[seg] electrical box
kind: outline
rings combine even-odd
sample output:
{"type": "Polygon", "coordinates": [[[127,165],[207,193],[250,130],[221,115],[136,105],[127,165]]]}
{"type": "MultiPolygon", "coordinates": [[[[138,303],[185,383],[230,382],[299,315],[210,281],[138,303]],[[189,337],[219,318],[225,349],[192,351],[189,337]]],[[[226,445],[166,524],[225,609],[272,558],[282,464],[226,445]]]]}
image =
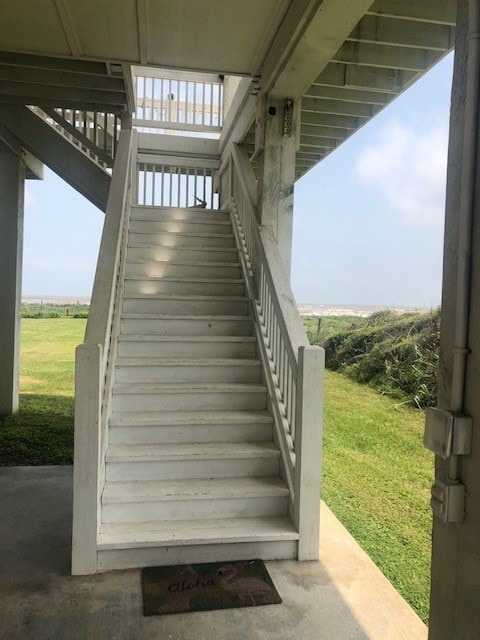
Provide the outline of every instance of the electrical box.
{"type": "Polygon", "coordinates": [[[465,515],[465,487],[462,483],[445,480],[437,480],[431,490],[431,499],[430,503],[432,507],[435,516],[445,522],[453,523],[454,522],[463,522],[465,515]]]}
{"type": "Polygon", "coordinates": [[[460,415],[456,415],[451,412],[443,410],[437,408],[429,407],[426,414],[426,420],[424,438],[424,446],[444,459],[448,458],[452,455],[466,455],[471,453],[472,419],[468,416],[460,415]]]}

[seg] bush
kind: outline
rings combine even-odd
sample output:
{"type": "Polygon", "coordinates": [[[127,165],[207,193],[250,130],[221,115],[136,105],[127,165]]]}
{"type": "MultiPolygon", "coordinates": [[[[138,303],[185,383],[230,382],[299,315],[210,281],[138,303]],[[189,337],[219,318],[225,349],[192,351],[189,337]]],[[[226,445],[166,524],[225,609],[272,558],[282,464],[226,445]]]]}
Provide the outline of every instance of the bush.
{"type": "Polygon", "coordinates": [[[369,384],[382,392],[404,399],[419,407],[436,404],[439,351],[440,311],[436,310],[428,314],[414,313],[399,315],[392,311],[383,311],[372,315],[362,327],[344,331],[333,336],[325,342],[326,364],[331,369],[341,371],[356,381],[369,384]]]}

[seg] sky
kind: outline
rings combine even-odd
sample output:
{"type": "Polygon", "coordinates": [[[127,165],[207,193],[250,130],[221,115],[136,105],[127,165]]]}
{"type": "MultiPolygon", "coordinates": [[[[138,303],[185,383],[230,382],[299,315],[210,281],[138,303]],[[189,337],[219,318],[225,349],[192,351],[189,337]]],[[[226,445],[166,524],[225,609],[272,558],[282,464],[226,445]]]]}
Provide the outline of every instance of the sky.
{"type": "MultiPolygon", "coordinates": [[[[441,302],[442,249],[449,106],[453,57],[449,55],[338,149],[296,183],[295,192],[292,267],[292,287],[298,303],[434,307],[441,302]]],[[[91,294],[104,216],[101,212],[45,167],[45,180],[26,182],[23,279],[23,295],[84,297],[91,294]]]]}

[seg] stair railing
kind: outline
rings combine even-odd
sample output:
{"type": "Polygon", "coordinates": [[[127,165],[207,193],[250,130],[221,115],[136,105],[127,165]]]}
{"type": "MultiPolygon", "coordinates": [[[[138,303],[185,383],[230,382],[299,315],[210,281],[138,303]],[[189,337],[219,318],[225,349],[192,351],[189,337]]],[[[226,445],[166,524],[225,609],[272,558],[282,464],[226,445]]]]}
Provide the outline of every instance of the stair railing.
{"type": "Polygon", "coordinates": [[[88,111],[75,109],[40,107],[29,107],[33,112],[58,132],[62,136],[99,166],[106,170],[112,168],[117,150],[121,126],[121,117],[112,113],[88,111]]]}
{"type": "Polygon", "coordinates": [[[121,130],[117,153],[112,176],[89,314],[84,342],[76,348],[75,393],[74,493],[72,551],[72,571],[74,575],[95,573],[97,569],[97,540],[100,521],[101,496],[105,479],[105,453],[108,442],[108,427],[113,379],[113,366],[120,316],[130,204],[131,163],[135,161],[135,134],[130,130],[121,130]]]}
{"type": "Polygon", "coordinates": [[[324,349],[309,344],[271,227],[260,225],[254,197],[255,179],[243,148],[234,145],[230,159],[221,169],[222,199],[228,186],[231,197],[223,200],[223,206],[231,211],[249,296],[252,303],[254,320],[263,362],[278,442],[281,449],[285,476],[291,495],[290,514],[300,534],[298,556],[300,560],[318,559],[318,552],[323,411],[324,349]]]}

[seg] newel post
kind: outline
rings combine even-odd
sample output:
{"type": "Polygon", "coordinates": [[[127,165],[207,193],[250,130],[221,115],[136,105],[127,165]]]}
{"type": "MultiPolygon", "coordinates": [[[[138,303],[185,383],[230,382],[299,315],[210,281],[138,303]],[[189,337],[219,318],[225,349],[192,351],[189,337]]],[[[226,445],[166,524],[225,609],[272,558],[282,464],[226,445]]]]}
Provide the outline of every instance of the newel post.
{"type": "Polygon", "coordinates": [[[322,348],[315,346],[299,347],[298,359],[297,400],[295,444],[295,454],[294,519],[299,532],[298,560],[318,560],[319,552],[320,501],[321,495],[322,451],[323,421],[323,391],[325,354],[322,348]]]}
{"type": "Polygon", "coordinates": [[[72,548],[72,575],[82,575],[97,573],[97,537],[99,522],[99,448],[101,425],[101,395],[102,349],[100,345],[83,343],[76,348],[75,393],[74,467],[73,473],[74,477],[72,548]]]}

